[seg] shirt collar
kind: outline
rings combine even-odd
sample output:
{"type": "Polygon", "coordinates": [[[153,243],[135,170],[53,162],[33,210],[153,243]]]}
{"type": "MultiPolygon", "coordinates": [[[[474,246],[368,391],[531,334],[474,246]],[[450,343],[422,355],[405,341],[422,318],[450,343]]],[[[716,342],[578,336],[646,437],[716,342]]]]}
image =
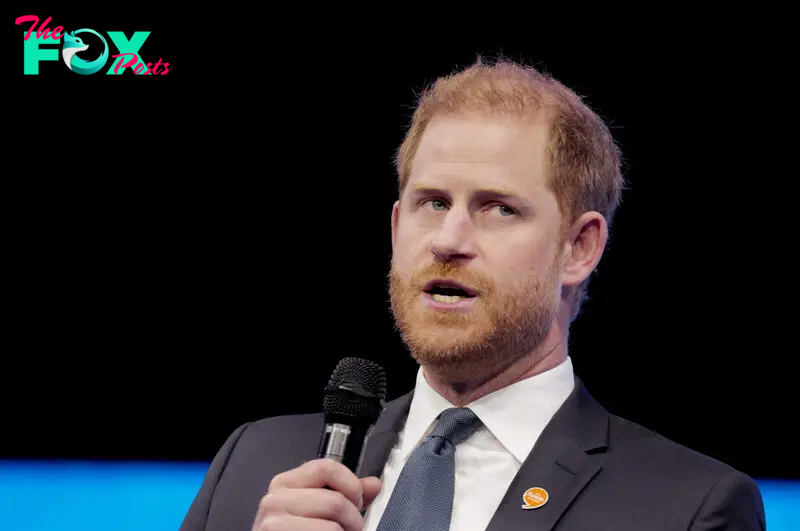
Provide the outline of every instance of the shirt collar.
{"type": "MultiPolygon", "coordinates": [[[[482,397],[467,405],[479,418],[483,424],[520,463],[526,459],[536,441],[555,413],[572,391],[575,385],[572,361],[569,355],[564,362],[552,369],[520,381],[482,397]]],[[[435,420],[441,412],[454,406],[431,387],[424,376],[424,370],[421,366],[417,373],[415,390],[399,445],[401,456],[406,457],[429,432],[435,420]]]]}

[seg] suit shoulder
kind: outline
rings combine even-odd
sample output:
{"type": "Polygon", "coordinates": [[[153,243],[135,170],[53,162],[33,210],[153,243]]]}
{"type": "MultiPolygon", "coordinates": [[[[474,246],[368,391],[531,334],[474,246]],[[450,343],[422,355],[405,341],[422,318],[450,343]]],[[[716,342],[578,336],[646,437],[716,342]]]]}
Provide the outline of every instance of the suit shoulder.
{"type": "Polygon", "coordinates": [[[323,421],[322,414],[300,414],[264,418],[242,424],[232,432],[212,463],[202,488],[185,521],[182,530],[207,529],[250,529],[261,497],[267,492],[270,482],[275,475],[298,466],[316,457],[323,421]]]}
{"type": "Polygon", "coordinates": [[[237,446],[257,445],[262,446],[267,445],[275,451],[275,444],[281,446],[281,441],[296,441],[300,439],[314,438],[318,436],[323,425],[323,416],[319,413],[309,413],[266,417],[248,422],[239,428],[242,432],[238,442],[237,446]]]}
{"type": "Polygon", "coordinates": [[[575,528],[612,529],[682,529],[696,531],[714,529],[742,529],[763,530],[764,515],[762,499],[756,482],[744,473],[723,462],[663,436],[653,430],[613,414],[609,414],[595,425],[604,430],[606,445],[602,447],[594,446],[591,459],[596,459],[600,466],[598,474],[585,488],[582,494],[587,510],[575,512],[575,528]],[[585,514],[593,514],[591,522],[583,519],[585,514]],[[624,521],[627,525],[616,525],[624,521]]]}
{"type": "Polygon", "coordinates": [[[611,445],[612,452],[621,456],[635,466],[643,466],[647,468],[657,468],[669,476],[690,478],[694,481],[703,478],[712,483],[716,483],[722,477],[743,474],[730,465],[675,441],[637,423],[615,415],[610,415],[611,445]]]}
{"type": "Polygon", "coordinates": [[[256,432],[265,431],[273,431],[277,429],[288,429],[293,430],[307,428],[312,426],[317,427],[322,423],[323,417],[321,413],[309,413],[305,414],[295,414],[266,417],[249,422],[249,430],[255,430],[256,432]]]}
{"type": "Polygon", "coordinates": [[[699,529],[722,528],[729,524],[738,529],[764,529],[764,513],[762,497],[758,486],[753,478],[726,463],[667,438],[648,428],[618,416],[610,415],[610,432],[605,475],[612,484],[623,486],[627,495],[641,498],[642,502],[655,499],[671,499],[669,507],[665,507],[664,511],[674,511],[676,502],[685,505],[693,514],[690,518],[699,529]]]}

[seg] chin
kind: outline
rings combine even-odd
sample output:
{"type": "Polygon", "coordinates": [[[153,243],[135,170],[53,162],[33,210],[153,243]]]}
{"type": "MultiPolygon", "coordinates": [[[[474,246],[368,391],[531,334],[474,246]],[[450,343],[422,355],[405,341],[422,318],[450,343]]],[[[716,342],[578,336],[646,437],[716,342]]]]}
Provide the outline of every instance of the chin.
{"type": "Polygon", "coordinates": [[[416,342],[421,349],[436,352],[440,352],[442,356],[449,357],[457,357],[460,353],[475,350],[479,348],[481,344],[485,344],[485,339],[481,338],[482,334],[478,334],[470,327],[442,325],[435,324],[422,327],[414,335],[416,342]]]}
{"type": "Polygon", "coordinates": [[[431,323],[427,322],[411,326],[403,335],[403,339],[409,349],[412,356],[421,364],[439,372],[474,373],[476,365],[483,365],[493,357],[491,334],[476,323],[467,325],[461,324],[455,325],[447,323],[431,323]]]}
{"type": "Polygon", "coordinates": [[[424,348],[445,351],[468,349],[472,349],[489,339],[492,332],[492,325],[488,318],[475,312],[462,313],[448,312],[437,312],[424,309],[414,313],[408,321],[404,331],[407,337],[424,348]]]}

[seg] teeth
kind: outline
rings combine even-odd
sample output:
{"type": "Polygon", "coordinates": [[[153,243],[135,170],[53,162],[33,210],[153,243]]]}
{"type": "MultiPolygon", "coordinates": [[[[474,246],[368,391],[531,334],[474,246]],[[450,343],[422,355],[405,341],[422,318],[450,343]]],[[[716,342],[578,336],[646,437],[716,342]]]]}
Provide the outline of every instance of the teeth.
{"type": "Polygon", "coordinates": [[[433,300],[444,303],[455,303],[461,300],[463,298],[460,296],[453,296],[437,294],[432,295],[433,300]]]}

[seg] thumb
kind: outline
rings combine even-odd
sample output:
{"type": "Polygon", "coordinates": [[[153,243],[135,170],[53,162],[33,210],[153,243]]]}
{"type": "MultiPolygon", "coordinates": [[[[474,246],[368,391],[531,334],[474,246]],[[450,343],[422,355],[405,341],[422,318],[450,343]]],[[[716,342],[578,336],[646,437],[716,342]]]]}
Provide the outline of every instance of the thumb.
{"type": "Polygon", "coordinates": [[[363,503],[361,509],[362,511],[366,509],[378,495],[382,486],[381,480],[379,478],[372,476],[373,477],[360,478],[363,491],[363,503]]]}

